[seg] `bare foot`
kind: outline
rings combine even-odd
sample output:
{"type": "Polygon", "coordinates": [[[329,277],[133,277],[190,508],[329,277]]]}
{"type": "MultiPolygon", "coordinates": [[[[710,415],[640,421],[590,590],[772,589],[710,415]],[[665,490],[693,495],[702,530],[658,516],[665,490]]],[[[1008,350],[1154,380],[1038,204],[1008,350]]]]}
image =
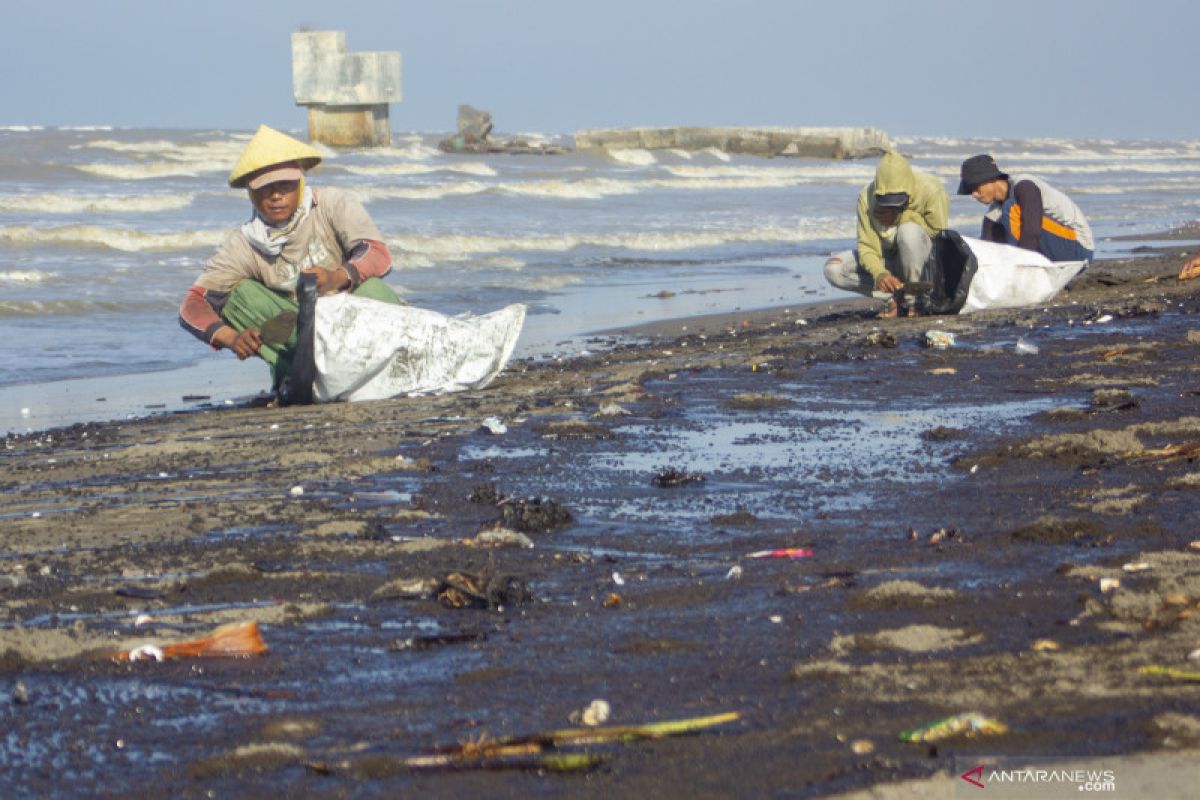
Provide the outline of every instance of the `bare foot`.
{"type": "Polygon", "coordinates": [[[878,319],[889,319],[899,317],[899,307],[895,299],[888,299],[886,307],[876,315],[878,319]]]}

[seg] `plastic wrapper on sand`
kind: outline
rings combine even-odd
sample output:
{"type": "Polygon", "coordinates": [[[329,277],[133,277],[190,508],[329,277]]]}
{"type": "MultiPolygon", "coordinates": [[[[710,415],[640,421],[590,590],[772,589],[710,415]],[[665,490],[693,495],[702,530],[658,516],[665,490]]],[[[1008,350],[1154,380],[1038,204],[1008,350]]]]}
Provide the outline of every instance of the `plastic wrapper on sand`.
{"type": "Polygon", "coordinates": [[[922,281],[933,287],[925,302],[926,312],[937,314],[966,313],[986,309],[1019,307],[1039,304],[1050,300],[1087,266],[1087,261],[1053,262],[1040,253],[1013,246],[964,237],[953,231],[942,231],[934,239],[932,252],[924,267],[922,281]]]}
{"type": "Polygon", "coordinates": [[[320,298],[316,304],[314,343],[315,380],[314,399],[319,402],[372,400],[404,395],[434,394],[481,388],[491,382],[507,363],[513,351],[525,317],[525,305],[514,304],[485,315],[450,317],[430,310],[392,305],[344,293],[320,298]]]}

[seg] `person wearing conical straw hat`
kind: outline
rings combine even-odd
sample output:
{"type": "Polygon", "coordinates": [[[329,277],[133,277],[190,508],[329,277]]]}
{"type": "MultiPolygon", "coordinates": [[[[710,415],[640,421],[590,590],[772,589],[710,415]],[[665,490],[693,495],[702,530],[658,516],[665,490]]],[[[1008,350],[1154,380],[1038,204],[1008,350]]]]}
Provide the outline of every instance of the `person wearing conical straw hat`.
{"type": "Polygon", "coordinates": [[[296,333],[264,337],[263,327],[273,320],[295,319],[297,284],[301,275],[313,275],[318,295],[345,291],[396,305],[402,302],[382,279],[391,269],[392,258],[377,228],[360,203],[349,192],[333,187],[313,188],[306,183],[305,172],[321,162],[321,154],[309,145],[264,125],[253,136],[230,173],[229,186],[248,190],[253,210],[251,219],[227,236],[187,294],[180,309],[180,325],[213,348],[231,350],[241,360],[257,355],[270,364],[274,389],[278,390],[289,370],[296,345],[296,333]]]}

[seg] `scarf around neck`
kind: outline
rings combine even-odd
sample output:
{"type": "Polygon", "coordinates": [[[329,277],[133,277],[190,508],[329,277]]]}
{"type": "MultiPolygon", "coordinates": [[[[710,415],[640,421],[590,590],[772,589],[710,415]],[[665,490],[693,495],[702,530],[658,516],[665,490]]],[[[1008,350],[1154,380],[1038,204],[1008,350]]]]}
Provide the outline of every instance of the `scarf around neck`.
{"type": "Polygon", "coordinates": [[[252,219],[241,227],[241,231],[252,246],[267,257],[276,257],[281,253],[293,234],[307,217],[313,205],[313,195],[310,187],[305,185],[302,190],[301,200],[295,213],[284,225],[278,227],[270,226],[255,207],[252,219]]]}

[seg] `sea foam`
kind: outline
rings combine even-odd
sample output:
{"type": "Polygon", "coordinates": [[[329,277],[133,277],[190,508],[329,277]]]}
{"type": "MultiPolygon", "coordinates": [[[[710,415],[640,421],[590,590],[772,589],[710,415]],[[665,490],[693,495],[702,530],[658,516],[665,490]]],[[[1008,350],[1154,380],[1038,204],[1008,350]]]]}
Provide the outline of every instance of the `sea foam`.
{"type": "Polygon", "coordinates": [[[22,225],[0,227],[0,241],[20,245],[60,245],[86,247],[99,247],[128,252],[137,252],[155,250],[175,250],[214,247],[222,241],[228,232],[224,230],[191,231],[169,234],[148,233],[135,230],[87,225],[75,225],[52,228],[43,228],[22,225]]]}
{"type": "Polygon", "coordinates": [[[101,213],[149,213],[173,211],[187,207],[193,202],[193,195],[186,194],[127,196],[95,196],[60,194],[25,194],[21,195],[0,195],[0,211],[25,212],[37,212],[51,214],[101,213]]]}

